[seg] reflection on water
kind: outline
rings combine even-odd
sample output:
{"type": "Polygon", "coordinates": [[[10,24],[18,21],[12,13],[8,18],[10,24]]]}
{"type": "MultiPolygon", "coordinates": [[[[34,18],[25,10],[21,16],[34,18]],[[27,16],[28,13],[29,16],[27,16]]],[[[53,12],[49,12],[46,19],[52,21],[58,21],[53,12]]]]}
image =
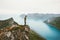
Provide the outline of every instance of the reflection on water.
{"type": "Polygon", "coordinates": [[[42,21],[35,21],[31,20],[29,21],[28,22],[28,23],[31,29],[35,30],[35,31],[43,37],[47,39],[48,40],[60,40],[60,33],[59,35],[60,31],[60,30],[57,29],[50,25],[46,24],[42,21]]]}

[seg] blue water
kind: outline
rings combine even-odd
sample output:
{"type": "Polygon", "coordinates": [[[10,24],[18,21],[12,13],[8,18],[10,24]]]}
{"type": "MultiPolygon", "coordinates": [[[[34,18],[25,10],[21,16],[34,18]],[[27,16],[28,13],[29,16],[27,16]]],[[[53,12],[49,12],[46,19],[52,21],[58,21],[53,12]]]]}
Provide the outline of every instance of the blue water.
{"type": "Polygon", "coordinates": [[[41,20],[37,21],[30,20],[31,21],[28,21],[29,26],[30,24],[30,28],[37,32],[39,35],[47,39],[48,40],[60,40],[60,30],[59,30],[53,26],[45,23],[42,21],[41,20]]]}

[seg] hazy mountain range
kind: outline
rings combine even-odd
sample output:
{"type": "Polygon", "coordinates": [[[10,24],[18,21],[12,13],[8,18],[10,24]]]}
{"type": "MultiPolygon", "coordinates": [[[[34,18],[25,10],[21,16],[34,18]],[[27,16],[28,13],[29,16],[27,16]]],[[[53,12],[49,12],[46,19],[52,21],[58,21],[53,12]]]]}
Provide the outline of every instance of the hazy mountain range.
{"type": "MultiPolygon", "coordinates": [[[[43,20],[43,21],[53,17],[60,17],[60,14],[43,14],[35,13],[33,14],[27,14],[27,18],[29,19],[36,20],[43,20]]],[[[23,18],[25,15],[26,14],[23,14],[19,16],[23,18]]]]}

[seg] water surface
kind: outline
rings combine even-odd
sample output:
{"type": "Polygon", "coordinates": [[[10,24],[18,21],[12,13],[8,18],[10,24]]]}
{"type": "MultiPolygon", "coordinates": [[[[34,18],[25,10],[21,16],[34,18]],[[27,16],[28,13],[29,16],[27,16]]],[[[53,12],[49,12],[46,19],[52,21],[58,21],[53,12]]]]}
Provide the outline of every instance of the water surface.
{"type": "Polygon", "coordinates": [[[37,21],[32,20],[28,21],[28,23],[31,29],[32,29],[38,33],[40,35],[48,40],[60,40],[60,30],[59,30],[53,26],[45,23],[43,21],[39,20],[37,21]]]}

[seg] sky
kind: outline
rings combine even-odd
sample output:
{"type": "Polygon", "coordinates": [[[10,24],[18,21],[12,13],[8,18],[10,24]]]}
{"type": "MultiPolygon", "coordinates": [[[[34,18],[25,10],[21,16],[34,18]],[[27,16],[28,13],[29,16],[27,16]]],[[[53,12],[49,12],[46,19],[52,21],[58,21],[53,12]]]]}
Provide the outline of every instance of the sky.
{"type": "Polygon", "coordinates": [[[19,14],[26,13],[24,14],[31,13],[60,13],[60,0],[0,0],[0,14],[19,14]]]}
{"type": "Polygon", "coordinates": [[[43,14],[41,13],[46,14],[57,14],[58,13],[59,15],[60,11],[60,0],[0,0],[0,20],[5,19],[9,19],[7,18],[14,17],[15,19],[18,18],[19,20],[19,16],[22,14],[28,14],[31,13],[29,14],[36,13],[43,14]]]}

